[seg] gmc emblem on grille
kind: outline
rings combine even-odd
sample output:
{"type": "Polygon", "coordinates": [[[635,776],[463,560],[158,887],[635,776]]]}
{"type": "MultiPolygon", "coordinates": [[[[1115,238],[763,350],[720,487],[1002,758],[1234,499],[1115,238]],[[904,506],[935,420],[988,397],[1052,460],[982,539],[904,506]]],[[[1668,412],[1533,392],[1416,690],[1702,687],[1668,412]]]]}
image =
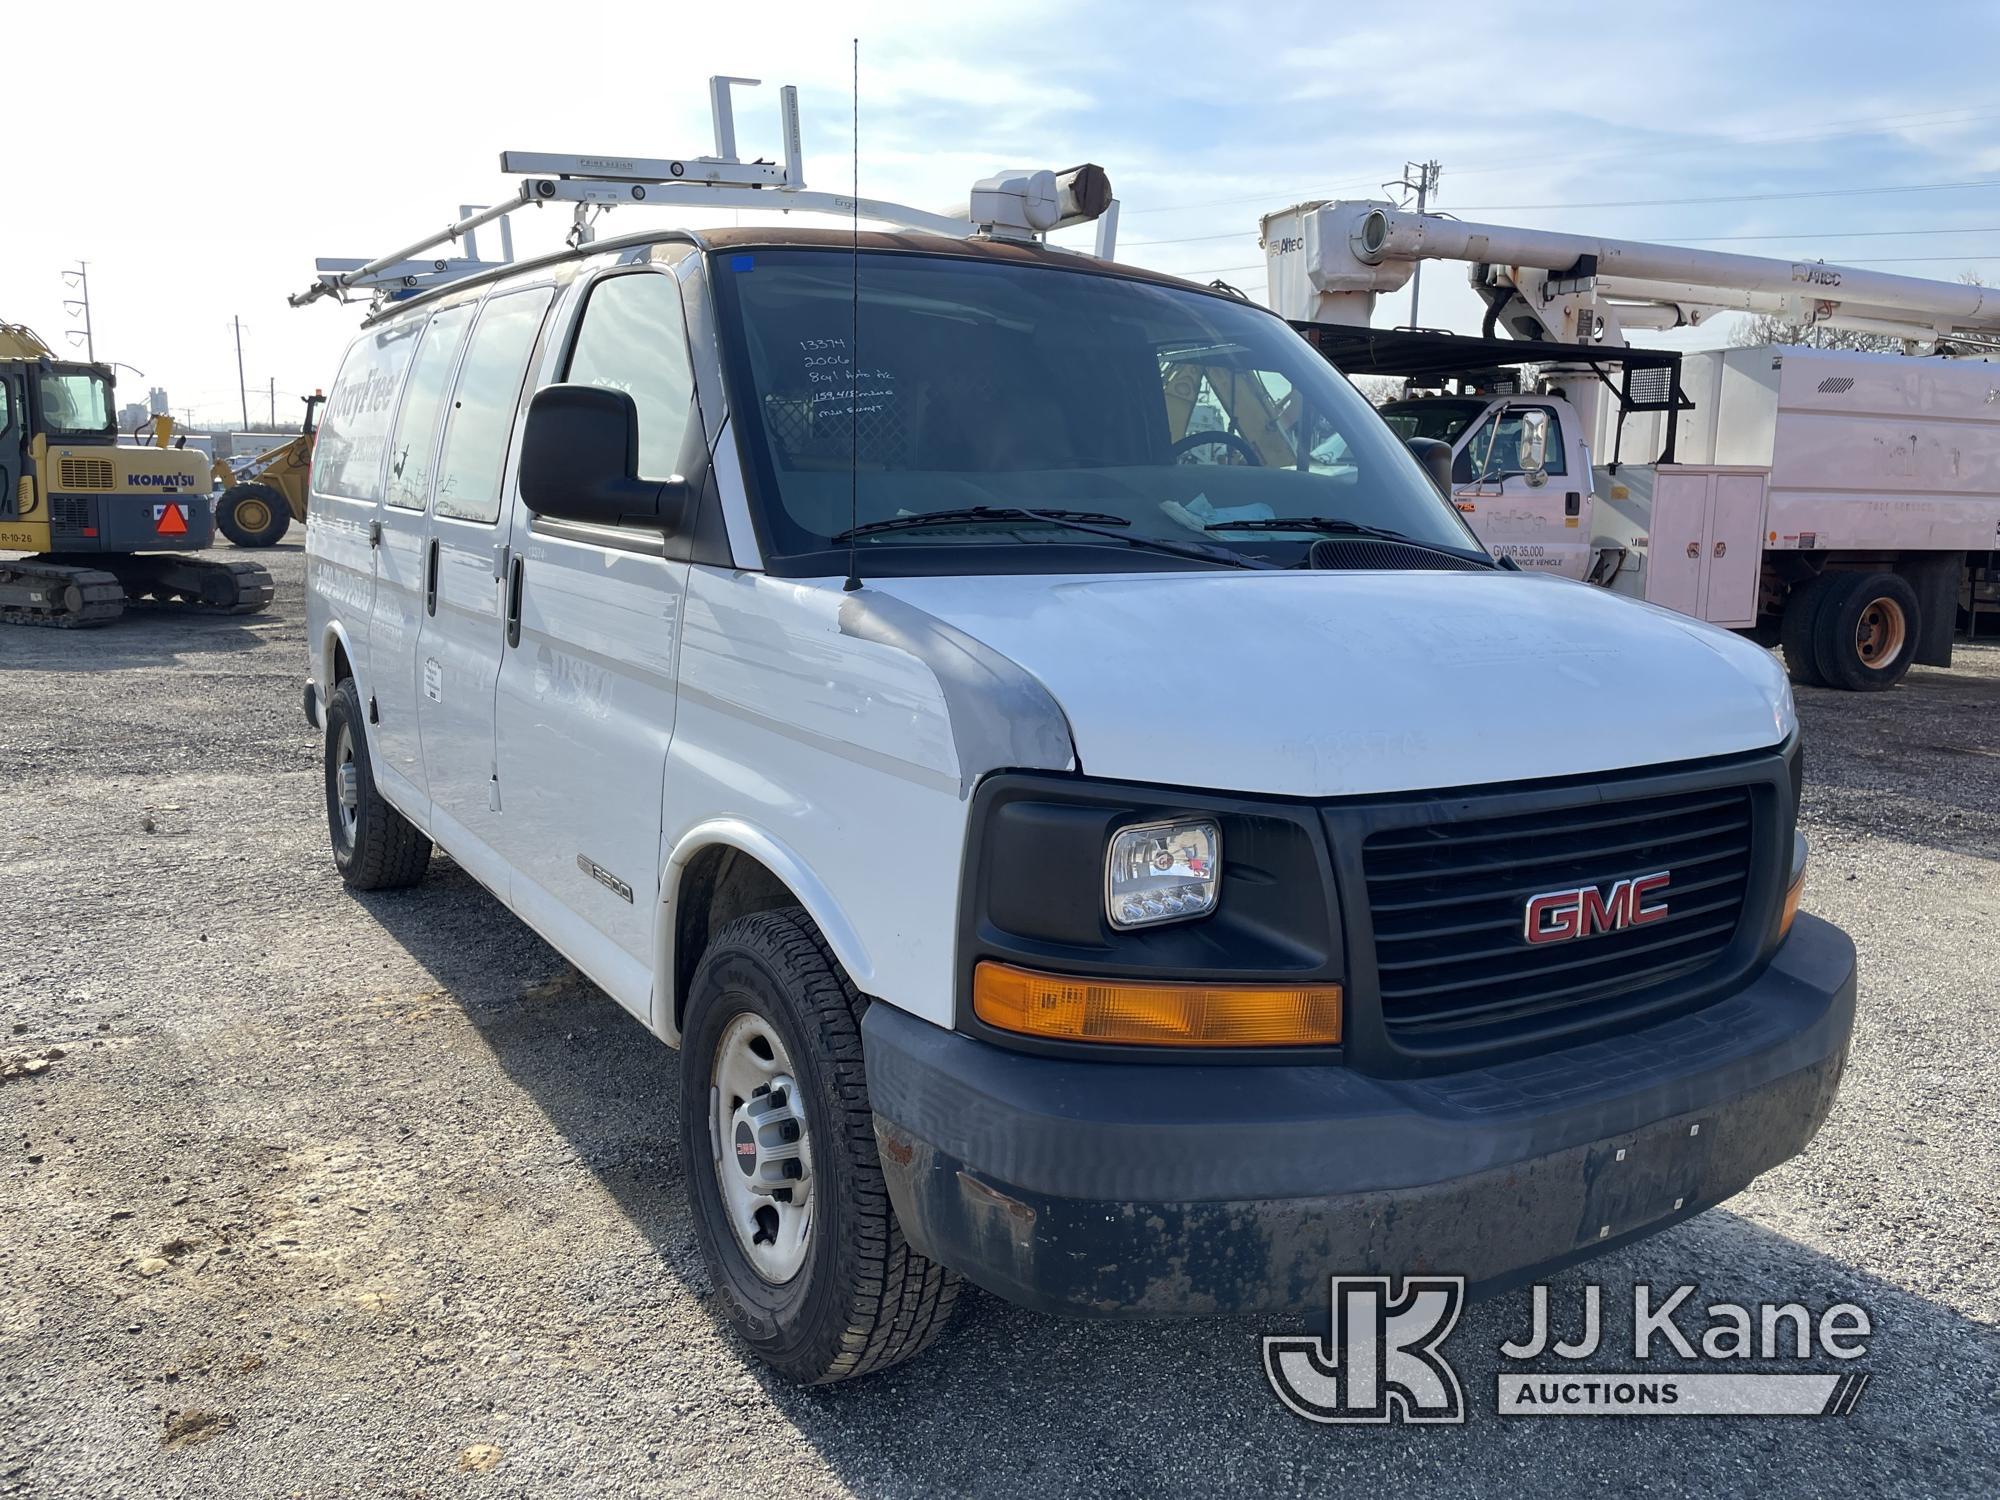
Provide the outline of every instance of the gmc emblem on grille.
{"type": "Polygon", "coordinates": [[[1525,904],[1524,937],[1529,944],[1544,944],[1590,937],[1656,922],[1668,916],[1669,908],[1664,901],[1648,906],[1648,900],[1665,890],[1670,882],[1670,872],[1661,872],[1618,880],[1608,890],[1590,886],[1536,895],[1525,904]]]}

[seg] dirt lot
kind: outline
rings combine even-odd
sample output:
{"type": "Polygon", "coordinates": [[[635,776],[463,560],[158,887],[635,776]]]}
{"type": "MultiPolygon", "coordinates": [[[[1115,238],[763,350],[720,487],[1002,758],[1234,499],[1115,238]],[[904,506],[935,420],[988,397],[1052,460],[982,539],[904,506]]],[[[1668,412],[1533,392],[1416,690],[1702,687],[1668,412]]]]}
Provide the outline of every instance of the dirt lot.
{"type": "Polygon", "coordinates": [[[1841,1104],[1809,1152],[1724,1207],[1588,1269],[1613,1288],[1698,1282],[1711,1297],[1860,1301],[1875,1314],[1871,1386],[1850,1418],[1800,1421],[1502,1421],[1491,1414],[1497,1344],[1527,1328],[1525,1294],[1474,1308],[1450,1340],[1474,1413],[1464,1429],[1314,1428],[1281,1410],[1259,1370],[1261,1324],[1088,1325],[1043,1318],[970,1294],[944,1344],[913,1364],[855,1387],[805,1394],[763,1378],[712,1319],[675,1162],[677,1091],[670,1055],[446,860],[417,891],[357,899],[342,890],[326,853],[316,739],[300,718],[301,560],[296,535],[273,556],[279,605],[256,620],[133,619],[92,634],[13,630],[0,637],[0,1053],[19,1070],[0,1090],[0,1495],[553,1495],[1243,1491],[1532,1495],[1648,1488],[1677,1492],[2000,1494],[2000,1042],[2000,648],[1981,648],[1877,698],[1807,692],[1809,907],[1852,931],[1863,963],[1862,1015],[1841,1104]]]}

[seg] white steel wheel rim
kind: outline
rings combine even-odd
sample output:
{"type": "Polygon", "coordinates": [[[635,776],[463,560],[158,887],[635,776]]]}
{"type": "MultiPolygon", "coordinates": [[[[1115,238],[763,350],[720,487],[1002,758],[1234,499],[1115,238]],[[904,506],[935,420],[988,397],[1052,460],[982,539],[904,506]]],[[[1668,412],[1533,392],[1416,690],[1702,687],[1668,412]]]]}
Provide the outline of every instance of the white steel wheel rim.
{"type": "Polygon", "coordinates": [[[344,841],[350,846],[354,843],[358,830],[358,768],[355,762],[354,745],[351,727],[343,723],[336,745],[334,776],[335,800],[344,841]]]}
{"type": "Polygon", "coordinates": [[[1903,609],[1895,599],[1879,598],[1872,601],[1863,612],[1856,626],[1856,649],[1861,659],[1868,667],[1879,667],[1894,659],[1901,650],[1908,630],[1903,609]]]}
{"type": "Polygon", "coordinates": [[[813,1215],[812,1156],[803,1101],[799,1098],[791,1060],[775,1028],[753,1012],[734,1016],[718,1041],[712,1063],[709,1118],[712,1157],[720,1201],[739,1247],[759,1277],[776,1286],[792,1279],[802,1268],[809,1250],[813,1215]]]}

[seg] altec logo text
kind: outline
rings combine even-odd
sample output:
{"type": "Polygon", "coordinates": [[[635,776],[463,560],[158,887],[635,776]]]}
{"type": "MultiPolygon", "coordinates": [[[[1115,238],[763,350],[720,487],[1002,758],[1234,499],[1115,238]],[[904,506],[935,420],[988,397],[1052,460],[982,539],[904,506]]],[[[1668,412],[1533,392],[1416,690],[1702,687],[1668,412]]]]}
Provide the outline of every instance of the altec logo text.
{"type": "Polygon", "coordinates": [[[1670,886],[1671,872],[1662,871],[1618,880],[1607,891],[1593,885],[1540,894],[1530,898],[1525,907],[1524,935],[1527,942],[1539,945],[1585,938],[1657,922],[1667,917],[1670,907],[1663,901],[1652,901],[1670,886]]]}

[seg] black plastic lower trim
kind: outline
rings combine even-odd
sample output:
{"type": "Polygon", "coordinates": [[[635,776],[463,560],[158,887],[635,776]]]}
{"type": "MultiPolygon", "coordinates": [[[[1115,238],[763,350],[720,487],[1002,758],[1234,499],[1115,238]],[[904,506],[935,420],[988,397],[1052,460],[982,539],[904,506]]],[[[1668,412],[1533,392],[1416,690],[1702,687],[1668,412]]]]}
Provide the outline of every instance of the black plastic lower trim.
{"type": "Polygon", "coordinates": [[[1324,1298],[1328,1275],[1420,1271],[1461,1275],[1488,1289],[1635,1238],[1726,1198],[1806,1145],[1830,1109],[1847,1054],[1855,1001],[1854,948],[1839,929],[1803,916],[1771,964],[1736,994],[1700,1012],[1538,1057],[1426,1078],[1369,1079],[1337,1065],[1170,1067],[1032,1057],[991,1046],[877,1004],[863,1018],[868,1078],[889,1194],[912,1245],[997,1294],[1032,1307],[1098,1316],[1209,1313],[1303,1306],[1324,1298]]]}

